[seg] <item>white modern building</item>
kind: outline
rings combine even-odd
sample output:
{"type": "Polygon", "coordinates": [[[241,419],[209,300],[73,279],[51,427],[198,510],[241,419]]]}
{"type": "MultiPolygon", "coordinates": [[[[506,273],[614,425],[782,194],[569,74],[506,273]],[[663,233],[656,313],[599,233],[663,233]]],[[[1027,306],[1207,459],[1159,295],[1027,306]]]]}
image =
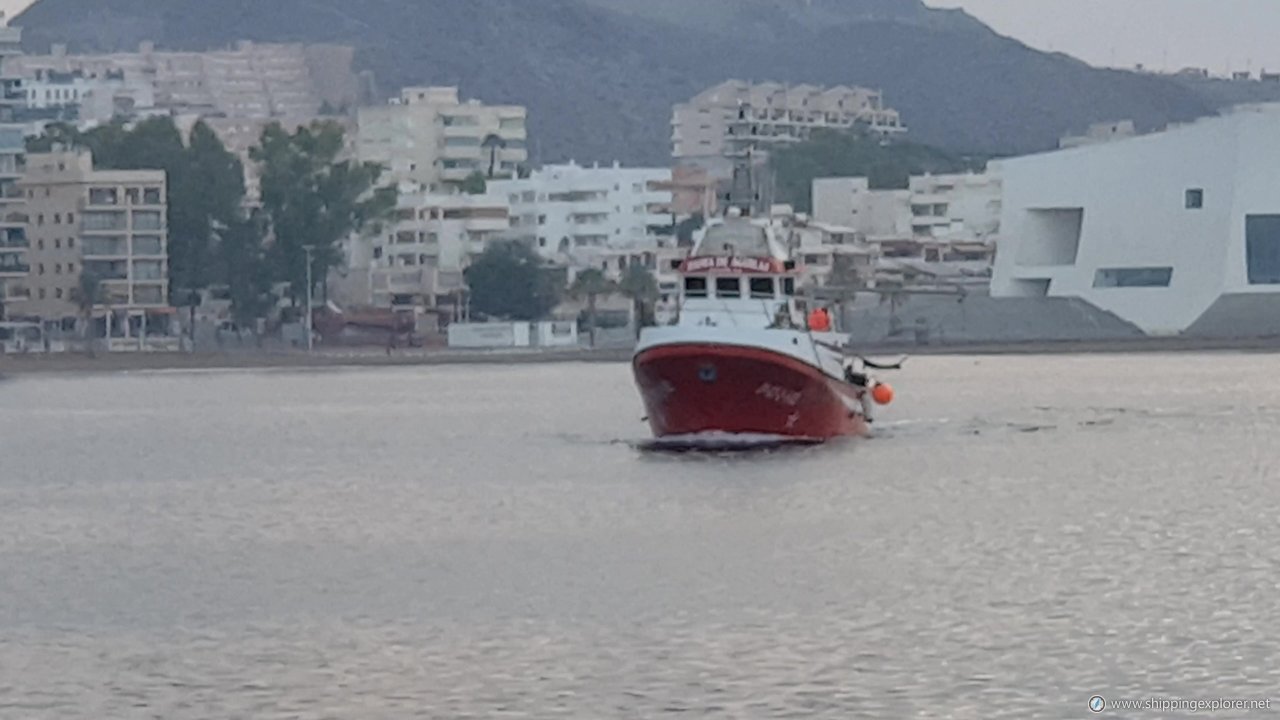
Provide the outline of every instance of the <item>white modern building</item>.
{"type": "Polygon", "coordinates": [[[545,258],[578,267],[603,266],[606,257],[621,251],[651,251],[676,242],[672,232],[672,170],[665,168],[625,168],[618,165],[585,167],[572,164],[549,166],[534,172],[526,179],[492,182],[488,188],[491,193],[506,197],[511,207],[512,234],[526,239],[545,258]]]}
{"type": "Polygon", "coordinates": [[[992,286],[992,295],[1078,297],[1131,322],[1150,334],[1198,333],[1244,335],[1280,333],[1280,141],[1280,105],[1260,105],[1149,135],[999,162],[1004,188],[1001,240],[992,286]]]}

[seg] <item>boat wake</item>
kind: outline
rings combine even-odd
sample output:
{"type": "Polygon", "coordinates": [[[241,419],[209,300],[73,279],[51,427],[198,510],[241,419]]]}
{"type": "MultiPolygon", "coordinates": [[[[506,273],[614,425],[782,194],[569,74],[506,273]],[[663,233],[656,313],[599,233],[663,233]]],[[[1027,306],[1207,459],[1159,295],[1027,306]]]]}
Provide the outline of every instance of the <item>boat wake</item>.
{"type": "Polygon", "coordinates": [[[713,431],[707,432],[667,436],[639,441],[634,446],[639,450],[653,452],[742,452],[768,450],[789,447],[805,447],[823,444],[823,439],[755,433],[733,433],[713,431]]]}

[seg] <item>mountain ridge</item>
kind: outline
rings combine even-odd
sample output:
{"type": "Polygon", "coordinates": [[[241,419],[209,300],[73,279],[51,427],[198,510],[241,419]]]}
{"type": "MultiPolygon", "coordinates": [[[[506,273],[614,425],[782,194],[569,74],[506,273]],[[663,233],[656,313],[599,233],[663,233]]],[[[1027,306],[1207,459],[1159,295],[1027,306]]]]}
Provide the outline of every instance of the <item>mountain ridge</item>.
{"type": "Polygon", "coordinates": [[[224,47],[238,40],[344,43],[356,46],[359,69],[372,69],[384,96],[405,84],[457,84],[465,97],[527,105],[530,113],[531,153],[536,161],[622,161],[631,165],[669,163],[670,107],[725,79],[860,85],[882,89],[888,105],[901,111],[914,139],[959,151],[1008,154],[1047,149],[1062,135],[1098,121],[1129,118],[1148,129],[1209,114],[1216,106],[1188,87],[1161,78],[1093,68],[1070,57],[1042,53],[996,33],[962,12],[929,9],[919,0],[700,0],[695,15],[680,12],[693,6],[670,0],[361,0],[359,15],[346,0],[40,0],[13,22],[25,28],[27,46],[35,51],[63,41],[74,51],[131,50],[142,40],[154,40],[159,47],[196,50],[224,47]]]}

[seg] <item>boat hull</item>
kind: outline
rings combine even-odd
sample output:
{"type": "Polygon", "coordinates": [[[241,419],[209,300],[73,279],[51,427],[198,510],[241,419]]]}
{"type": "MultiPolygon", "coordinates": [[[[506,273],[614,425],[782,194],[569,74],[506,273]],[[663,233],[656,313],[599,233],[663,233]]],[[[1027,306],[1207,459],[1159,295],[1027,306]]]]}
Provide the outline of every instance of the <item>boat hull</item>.
{"type": "Polygon", "coordinates": [[[804,442],[817,442],[843,436],[866,435],[868,427],[861,409],[861,389],[832,377],[816,367],[791,356],[765,348],[693,342],[659,345],[642,350],[634,357],[633,370],[654,435],[659,438],[686,437],[708,434],[724,434],[767,437],[804,442]]]}

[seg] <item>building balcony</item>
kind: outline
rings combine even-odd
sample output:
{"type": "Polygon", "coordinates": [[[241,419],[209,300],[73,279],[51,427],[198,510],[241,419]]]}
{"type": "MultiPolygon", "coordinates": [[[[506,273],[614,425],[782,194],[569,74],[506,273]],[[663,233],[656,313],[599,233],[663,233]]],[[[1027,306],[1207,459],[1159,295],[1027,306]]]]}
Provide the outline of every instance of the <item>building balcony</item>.
{"type": "Polygon", "coordinates": [[[510,229],[510,224],[509,219],[505,218],[470,218],[463,222],[463,228],[469,232],[500,232],[510,229]]]}
{"type": "Polygon", "coordinates": [[[473,173],[478,171],[479,167],[456,167],[450,168],[446,167],[441,169],[440,175],[442,180],[446,182],[461,182],[467,179],[473,173]]]}
{"type": "Polygon", "coordinates": [[[441,129],[443,138],[474,138],[478,141],[482,138],[483,129],[478,125],[468,125],[446,124],[441,129]]]}
{"type": "Polygon", "coordinates": [[[0,262],[0,278],[19,278],[27,276],[30,272],[30,265],[25,262],[14,262],[10,263],[0,262]]]}
{"type": "Polygon", "coordinates": [[[483,158],[487,161],[489,154],[487,150],[483,150],[479,145],[469,146],[455,146],[445,145],[440,148],[440,157],[444,160],[464,160],[477,161],[483,158]]]}
{"type": "Polygon", "coordinates": [[[416,294],[430,291],[428,280],[430,273],[422,268],[400,268],[395,269],[382,269],[377,271],[385,280],[385,286],[387,291],[394,294],[416,294]]]}

